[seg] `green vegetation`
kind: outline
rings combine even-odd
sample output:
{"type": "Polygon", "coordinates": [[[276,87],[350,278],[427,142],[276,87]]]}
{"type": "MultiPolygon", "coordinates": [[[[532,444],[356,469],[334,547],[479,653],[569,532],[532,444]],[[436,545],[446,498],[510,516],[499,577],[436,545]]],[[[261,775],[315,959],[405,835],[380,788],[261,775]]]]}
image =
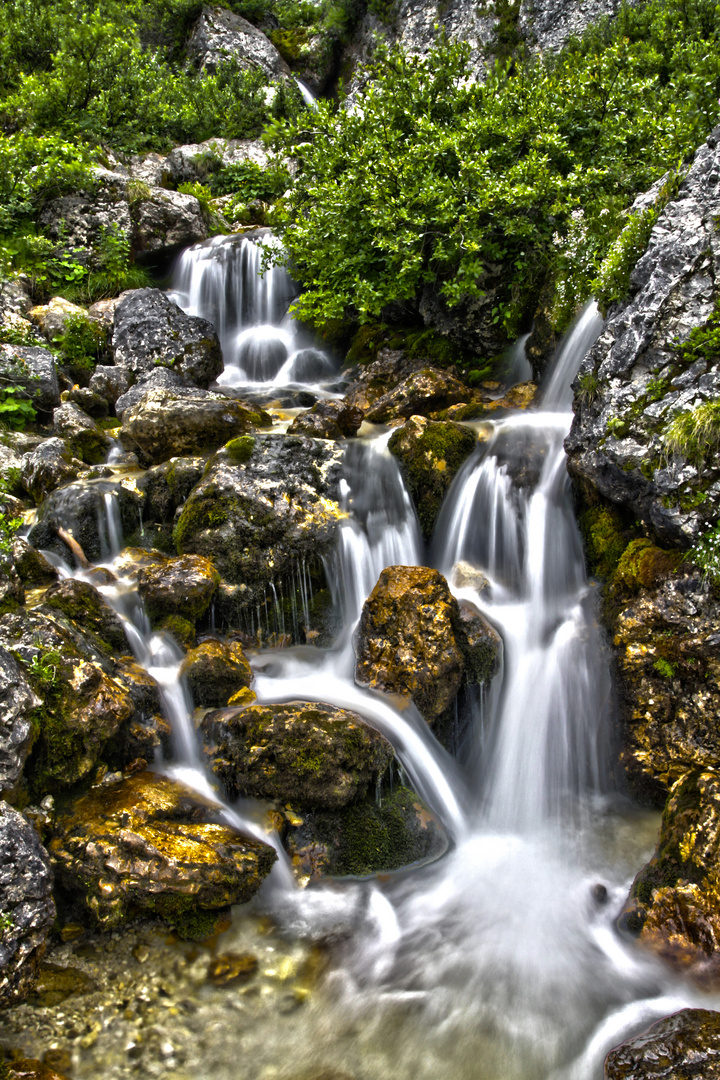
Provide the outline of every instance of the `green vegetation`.
{"type": "Polygon", "coordinates": [[[3,496],[7,495],[16,484],[16,479],[11,470],[6,469],[0,477],[0,567],[7,567],[11,560],[13,543],[16,535],[23,523],[22,518],[13,515],[8,509],[4,501],[3,496]]]}
{"type": "Polygon", "coordinates": [[[688,554],[688,558],[701,569],[705,577],[716,585],[720,583],[720,522],[705,532],[695,544],[688,554]]]}
{"type": "Polygon", "coordinates": [[[664,678],[672,679],[676,673],[676,666],[663,658],[659,658],[653,662],[654,669],[658,671],[664,678]]]}
{"type": "Polygon", "coordinates": [[[296,307],[300,316],[319,325],[348,315],[361,323],[375,321],[391,302],[416,303],[423,290],[434,290],[451,306],[496,288],[492,317],[512,336],[532,310],[543,282],[556,280],[555,324],[560,327],[589,294],[600,272],[604,303],[622,291],[629,265],[657,208],[628,220],[624,212],[636,196],[669,170],[677,170],[719,118],[720,50],[716,46],[720,15],[713,0],[653,0],[642,7],[625,6],[615,21],[600,25],[553,57],[498,62],[483,85],[469,79],[469,47],[442,42],[423,60],[380,48],[367,73],[369,78],[357,109],[349,112],[322,101],[315,113],[275,125],[274,146],[296,157],[300,166],[290,194],[276,207],[275,220],[294,273],[306,288],[296,307]],[[627,227],[627,231],[611,255],[610,248],[627,227]]]}
{"type": "Polygon", "coordinates": [[[676,454],[699,464],[720,445],[720,401],[708,401],[693,409],[680,413],[670,422],[662,436],[664,447],[668,455],[676,454]]]}

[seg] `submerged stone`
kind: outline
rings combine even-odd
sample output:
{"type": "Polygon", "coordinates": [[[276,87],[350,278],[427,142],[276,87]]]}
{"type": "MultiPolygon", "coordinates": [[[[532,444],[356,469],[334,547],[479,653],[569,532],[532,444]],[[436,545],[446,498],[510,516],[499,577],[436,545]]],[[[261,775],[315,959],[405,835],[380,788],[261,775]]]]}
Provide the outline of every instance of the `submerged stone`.
{"type": "Polygon", "coordinates": [[[62,888],[105,928],[116,926],[137,910],[158,914],[173,923],[197,911],[214,911],[249,900],[270,870],[277,856],[272,848],[217,822],[221,808],[183,785],[155,774],[143,773],[116,784],[95,789],[74,803],[58,820],[49,849],[62,888]]]}
{"type": "Polygon", "coordinates": [[[609,1052],[605,1060],[604,1080],[698,1080],[720,1080],[720,1012],[703,1009],[685,1009],[660,1020],[642,1033],[627,1040],[609,1052]]]}

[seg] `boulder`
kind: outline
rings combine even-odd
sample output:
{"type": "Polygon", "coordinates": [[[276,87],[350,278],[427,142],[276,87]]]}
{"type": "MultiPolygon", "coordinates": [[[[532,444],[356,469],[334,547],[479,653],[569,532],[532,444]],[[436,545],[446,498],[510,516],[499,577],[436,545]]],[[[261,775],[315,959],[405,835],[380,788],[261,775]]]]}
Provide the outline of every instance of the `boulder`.
{"type": "Polygon", "coordinates": [[[316,438],[339,439],[356,435],[363,419],[363,411],[358,407],[350,404],[346,398],[339,401],[329,400],[318,401],[312,409],[297,416],[288,429],[288,435],[305,435],[316,438]]]}
{"type": "Polygon", "coordinates": [[[451,593],[445,579],[438,571],[424,567],[393,566],[383,570],[375,587],[364,605],[355,637],[356,666],[355,679],[359,685],[410,697],[426,720],[443,728],[462,682],[488,682],[496,672],[500,651],[500,642],[496,631],[469,605],[460,606],[451,593]]]}
{"type": "Polygon", "coordinates": [[[275,47],[261,31],[239,15],[219,6],[205,6],[194,28],[187,47],[188,54],[198,67],[213,72],[223,61],[232,60],[241,68],[247,70],[259,69],[270,79],[279,78],[290,75],[290,69],[275,47]]]}
{"type": "Polygon", "coordinates": [[[51,438],[44,441],[35,449],[24,456],[21,468],[20,480],[23,487],[38,505],[52,492],[58,487],[76,480],[86,469],[85,463],[74,456],[66,441],[59,438],[51,438]]]}
{"type": "Polygon", "coordinates": [[[127,290],[114,297],[102,299],[92,304],[88,309],[88,317],[98,323],[109,333],[111,333],[114,325],[115,311],[118,305],[131,290],[127,290]]]}
{"type": "Polygon", "coordinates": [[[124,557],[136,578],[139,592],[143,600],[149,617],[154,622],[171,615],[178,615],[192,622],[202,617],[210,605],[220,580],[220,575],[208,558],[196,555],[182,555],[178,557],[168,557],[156,552],[146,552],[141,549],[126,549],[124,557]]]}
{"type": "Polygon", "coordinates": [[[197,144],[188,144],[175,147],[160,164],[162,171],[168,175],[176,185],[188,182],[205,182],[210,172],[219,165],[226,167],[247,162],[266,168],[270,160],[267,149],[260,139],[242,140],[224,140],[216,138],[197,144]]]}
{"type": "Polygon", "coordinates": [[[250,900],[269,872],[277,856],[272,848],[217,822],[223,809],[181,784],[154,774],[142,773],[115,784],[98,786],[76,802],[58,820],[49,848],[55,872],[64,890],[78,901],[104,930],[119,925],[136,910],[159,915],[178,925],[203,912],[214,911],[250,900]]]}
{"type": "Polygon", "coordinates": [[[663,1018],[641,1033],[627,1040],[609,1052],[605,1060],[603,1080],[689,1080],[720,1080],[720,1012],[703,1009],[689,1008],[663,1018]]]}
{"type": "Polygon", "coordinates": [[[175,456],[193,453],[209,453],[225,443],[230,436],[245,434],[263,419],[239,401],[200,390],[180,395],[175,389],[167,390],[152,390],[145,394],[136,405],[124,410],[120,439],[125,449],[137,453],[140,460],[148,464],[157,464],[175,456]]]}
{"type": "Polygon", "coordinates": [[[78,190],[46,202],[39,215],[38,224],[43,227],[47,235],[65,249],[95,249],[102,241],[104,232],[115,231],[123,239],[130,240],[132,235],[132,220],[130,207],[125,197],[127,178],[103,168],[93,168],[93,184],[85,190],[78,190]]]}
{"type": "Polygon", "coordinates": [[[158,465],[150,468],[138,479],[137,486],[144,495],[144,521],[146,526],[174,523],[176,510],[183,505],[194,487],[202,478],[206,460],[200,457],[174,457],[158,465]]]}
{"type": "Polygon", "coordinates": [[[225,709],[207,714],[201,724],[210,766],[232,796],[240,795],[289,803],[295,806],[334,810],[362,798],[382,777],[392,763],[393,751],[389,743],[357,714],[322,703],[295,702],[225,709]]]}
{"type": "Polygon", "coordinates": [[[188,315],[164,293],[157,289],[147,288],[128,292],[116,307],[111,347],[116,366],[123,367],[138,377],[146,376],[158,366],[168,367],[188,382],[205,387],[223,371],[223,364],[219,341],[214,328],[207,320],[188,315]]]}
{"type": "Polygon", "coordinates": [[[51,342],[64,333],[67,319],[72,316],[88,318],[86,309],[74,304],[62,297],[54,297],[46,304],[34,307],[28,312],[28,317],[40,330],[45,337],[51,342]]]}
{"type": "Polygon", "coordinates": [[[620,919],[621,928],[676,967],[689,971],[705,985],[717,988],[720,984],[720,891],[717,878],[717,865],[720,858],[720,775],[712,771],[695,770],[682,776],[672,787],[663,815],[658,847],[652,859],[637,876],[633,884],[629,900],[620,919]]]}
{"type": "Polygon", "coordinates": [[[125,368],[114,366],[98,365],[90,379],[88,389],[102,398],[110,405],[114,406],[118,399],[129,390],[134,380],[133,374],[125,368]]]}
{"type": "Polygon", "coordinates": [[[53,877],[47,854],[33,828],[23,816],[4,802],[0,802],[0,909],[3,919],[0,947],[0,1004],[7,1006],[22,1000],[32,988],[55,917],[55,908],[52,895],[53,877]]]}
{"type": "Polygon", "coordinates": [[[228,705],[231,697],[244,687],[249,687],[253,679],[252,671],[240,644],[234,641],[224,642],[213,639],[208,639],[189,651],[181,666],[181,675],[185,677],[195,705],[201,707],[221,708],[228,705]]]}
{"type": "Polygon", "coordinates": [[[71,403],[79,407],[86,415],[95,420],[107,418],[109,413],[109,403],[106,398],[88,387],[78,386],[73,386],[73,388],[62,395],[62,401],[71,403]]]}
{"type": "Polygon", "coordinates": [[[108,646],[108,651],[116,650],[122,653],[129,653],[130,649],[122,622],[114,611],[110,608],[97,588],[85,581],[70,579],[64,579],[48,589],[43,597],[43,605],[59,610],[80,627],[89,630],[108,646]]]}
{"type": "Polygon", "coordinates": [[[473,451],[477,443],[477,437],[473,431],[456,423],[446,422],[431,422],[420,416],[413,416],[391,436],[387,448],[398,459],[406,486],[414,502],[423,536],[428,543],[431,539],[438,513],[452,482],[460,467],[473,451]]]}
{"type": "Polygon", "coordinates": [[[0,322],[6,320],[8,316],[16,316],[21,317],[26,316],[32,307],[30,282],[26,275],[19,275],[18,277],[0,282],[0,322]]]}
{"type": "Polygon", "coordinates": [[[106,460],[110,447],[110,443],[107,437],[98,427],[94,420],[89,416],[76,404],[67,401],[53,411],[54,435],[66,442],[72,455],[91,465],[102,463],[106,460]]]}
{"type": "Polygon", "coordinates": [[[140,512],[142,501],[140,493],[129,483],[106,480],[99,480],[86,483],[78,482],[69,484],[51,493],[38,510],[37,519],[28,536],[29,542],[38,549],[48,549],[67,562],[72,563],[70,550],[58,535],[58,529],[63,528],[77,541],[90,561],[97,561],[110,556],[112,538],[108,530],[108,500],[114,500],[121,531],[124,536],[130,536],[139,530],[141,521],[140,512]]]}
{"type": "Polygon", "coordinates": [[[34,739],[34,731],[31,712],[41,703],[40,698],[36,696],[11,653],[0,647],[0,792],[12,791],[19,782],[34,739]]]}
{"type": "Polygon", "coordinates": [[[60,390],[55,361],[52,354],[46,349],[34,346],[19,346],[0,344],[0,375],[5,381],[23,389],[34,406],[44,412],[48,412],[60,403],[60,390]]]}
{"type": "Polygon", "coordinates": [[[145,254],[166,253],[206,240],[208,235],[208,225],[201,205],[195,196],[177,191],[156,189],[150,193],[150,197],[138,200],[133,206],[134,215],[133,248],[138,255],[145,254]]]}
{"type": "MultiPolygon", "coordinates": [[[[175,397],[191,397],[196,393],[204,393],[196,388],[187,385],[180,374],[168,368],[160,367],[154,369],[134,383],[115,400],[115,415],[122,421],[126,412],[140,403],[151,390],[160,390],[171,391],[175,397]]],[[[132,373],[128,372],[129,377],[134,380],[132,373]]]]}
{"type": "Polygon", "coordinates": [[[33,587],[46,586],[55,582],[58,576],[58,572],[44,556],[23,539],[16,537],[12,545],[12,559],[14,567],[23,584],[33,587]]]}
{"type": "Polygon", "coordinates": [[[375,401],[365,414],[365,418],[374,423],[382,423],[412,416],[416,414],[424,415],[439,411],[459,402],[466,402],[471,395],[467,387],[456,378],[446,372],[426,366],[410,375],[391,390],[375,401]]]}
{"type": "Polygon", "coordinates": [[[355,372],[347,373],[357,375],[347,392],[346,400],[352,405],[366,411],[376,402],[390,392],[402,381],[427,366],[427,361],[410,358],[405,351],[387,348],[383,348],[378,351],[376,359],[364,367],[360,373],[355,372]]]}
{"type": "Polygon", "coordinates": [[[25,594],[22,582],[13,566],[0,567],[0,613],[9,612],[17,610],[17,608],[25,603],[25,594]]]}

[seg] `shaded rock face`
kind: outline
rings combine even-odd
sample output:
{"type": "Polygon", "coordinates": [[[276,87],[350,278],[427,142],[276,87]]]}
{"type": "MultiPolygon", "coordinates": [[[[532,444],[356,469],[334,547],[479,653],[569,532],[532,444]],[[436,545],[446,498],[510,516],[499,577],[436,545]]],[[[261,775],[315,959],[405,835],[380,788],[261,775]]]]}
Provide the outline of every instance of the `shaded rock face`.
{"type": "Polygon", "coordinates": [[[410,697],[428,723],[443,726],[464,678],[471,682],[490,681],[496,670],[500,647],[498,635],[480,615],[468,606],[462,612],[442,575],[430,568],[395,566],[384,570],[363,608],[355,639],[356,664],[355,679],[359,685],[410,697]]]}
{"type": "Polygon", "coordinates": [[[181,675],[185,677],[189,689],[196,706],[218,708],[228,705],[231,697],[242,689],[250,686],[253,676],[252,671],[240,644],[236,642],[222,642],[214,639],[204,641],[197,647],[188,652],[181,666],[181,675]]]}
{"type": "Polygon", "coordinates": [[[297,416],[288,429],[290,435],[305,435],[316,438],[339,439],[356,435],[363,419],[363,413],[360,408],[351,404],[346,398],[340,401],[321,400],[310,410],[297,416]]]}
{"type": "Polygon", "coordinates": [[[28,537],[31,544],[38,549],[48,549],[66,561],[72,563],[72,558],[68,548],[58,536],[58,528],[65,528],[80,545],[90,561],[98,561],[109,554],[110,546],[107,528],[107,516],[106,497],[116,499],[124,536],[130,536],[139,529],[141,500],[139,493],[128,486],[110,481],[97,481],[87,484],[73,483],[52,492],[45,500],[39,510],[36,524],[32,528],[28,537]]]}
{"type": "Polygon", "coordinates": [[[45,944],[55,919],[55,907],[52,895],[53,877],[47,853],[41,844],[35,831],[24,817],[5,803],[0,801],[0,907],[5,921],[0,942],[0,1004],[6,1006],[22,1000],[32,988],[38,973],[38,966],[45,950],[45,944]]]}
{"type": "Polygon", "coordinates": [[[133,373],[122,367],[103,365],[98,365],[90,379],[88,389],[101,397],[113,407],[118,399],[129,390],[134,380],[133,373]]]}
{"type": "Polygon", "coordinates": [[[661,437],[670,420],[683,411],[717,398],[720,391],[720,358],[684,358],[680,348],[693,329],[705,324],[713,310],[720,267],[720,234],[714,224],[720,212],[720,128],[701,146],[675,200],[668,204],[655,223],[647,250],[631,274],[631,298],[613,310],[599,339],[583,361],[576,383],[575,416],[566,444],[571,475],[612,502],[627,506],[662,543],[686,547],[717,517],[720,504],[720,473],[716,453],[711,453],[703,466],[675,454],[668,459],[661,437]]]}
{"type": "Polygon", "coordinates": [[[220,581],[220,576],[210,560],[201,556],[187,555],[176,557],[164,557],[157,552],[149,553],[136,549],[128,549],[126,555],[135,573],[139,592],[151,620],[155,622],[169,615],[178,615],[192,622],[203,616],[209,607],[220,581]]]}
{"type": "Polygon", "coordinates": [[[682,777],[672,788],[664,811],[658,848],[649,864],[642,870],[633,883],[630,898],[620,919],[620,926],[673,965],[690,971],[701,982],[716,987],[720,984],[720,891],[717,878],[717,867],[720,856],[720,776],[716,772],[695,770],[682,777]]]}
{"type": "Polygon", "coordinates": [[[45,557],[23,539],[15,538],[12,547],[12,558],[15,569],[23,584],[34,586],[48,585],[54,583],[57,579],[58,575],[57,571],[45,557]]]}
{"type": "Polygon", "coordinates": [[[275,47],[262,32],[242,17],[222,7],[205,6],[196,24],[187,47],[188,55],[202,69],[213,71],[225,60],[233,60],[242,68],[247,70],[260,69],[271,79],[290,75],[290,69],[275,47]]]}
{"type": "Polygon", "coordinates": [[[126,294],[116,308],[111,346],[115,363],[141,379],[159,366],[170,368],[189,382],[206,388],[224,369],[219,341],[214,328],[207,320],[187,315],[160,290],[147,288],[132,291],[126,294]]]}
{"type": "Polygon", "coordinates": [[[703,1009],[685,1009],[660,1020],[645,1031],[614,1048],[606,1057],[604,1069],[604,1080],[692,1080],[718,1080],[720,1076],[720,1013],[703,1009]]]}
{"type": "Polygon", "coordinates": [[[249,900],[270,870],[277,856],[272,848],[215,822],[221,808],[180,784],[155,774],[143,773],[116,784],[93,789],[58,819],[49,850],[62,889],[106,928],[119,925],[127,915],[139,910],[158,914],[174,922],[199,911],[217,910],[249,900]]]}
{"type": "Polygon", "coordinates": [[[208,714],[201,724],[211,768],[231,794],[291,802],[293,806],[337,809],[362,798],[386,771],[392,762],[393,752],[389,743],[357,714],[322,703],[295,702],[281,705],[252,705],[243,709],[227,709],[208,714]]]}
{"type": "Polygon", "coordinates": [[[147,535],[154,536],[152,545],[163,550],[173,549],[172,532],[176,517],[176,511],[183,506],[192,489],[201,480],[206,461],[203,457],[174,457],[167,461],[149,469],[137,481],[138,489],[144,494],[143,519],[144,527],[147,535]]]}
{"type": "Polygon", "coordinates": [[[454,478],[462,464],[474,450],[477,440],[474,432],[458,424],[447,422],[431,422],[421,416],[413,416],[389,439],[388,448],[399,461],[407,489],[413,500],[424,539],[430,541],[440,508],[454,478]]]}
{"type": "Polygon", "coordinates": [[[180,396],[176,390],[150,390],[137,404],[123,412],[123,425],[120,431],[120,440],[126,449],[136,452],[143,462],[157,464],[171,457],[199,451],[208,453],[222,445],[230,438],[247,433],[261,417],[238,401],[220,395],[197,390],[180,396]]]}
{"type": "Polygon", "coordinates": [[[0,344],[0,375],[8,382],[24,388],[29,400],[41,411],[48,412],[60,403],[60,389],[54,357],[47,349],[34,346],[20,346],[0,344]]]}
{"type": "Polygon", "coordinates": [[[439,411],[457,403],[467,401],[470,393],[467,387],[452,375],[429,366],[417,371],[401,382],[392,390],[375,401],[367,411],[364,418],[375,423],[382,423],[402,418],[408,418],[416,413],[423,414],[439,411]]]}
{"type": "Polygon", "coordinates": [[[72,455],[91,465],[105,462],[110,446],[109,440],[97,426],[93,419],[84,412],[78,405],[67,401],[53,412],[54,435],[66,442],[72,455]]]}
{"type": "Polygon", "coordinates": [[[43,441],[38,447],[23,456],[20,478],[23,487],[36,503],[40,504],[47,495],[62,485],[74,481],[85,469],[85,463],[74,456],[67,443],[61,438],[52,438],[43,441]]]}
{"type": "Polygon", "coordinates": [[[12,655],[5,648],[0,648],[0,791],[12,790],[19,781],[35,735],[29,712],[40,703],[40,699],[35,695],[12,655]]]}
{"type": "Polygon", "coordinates": [[[43,597],[43,604],[60,611],[82,628],[88,629],[109,646],[109,650],[116,650],[122,653],[128,653],[130,649],[122,624],[116,613],[108,606],[100,592],[92,585],[81,580],[65,579],[50,587],[43,597]]]}

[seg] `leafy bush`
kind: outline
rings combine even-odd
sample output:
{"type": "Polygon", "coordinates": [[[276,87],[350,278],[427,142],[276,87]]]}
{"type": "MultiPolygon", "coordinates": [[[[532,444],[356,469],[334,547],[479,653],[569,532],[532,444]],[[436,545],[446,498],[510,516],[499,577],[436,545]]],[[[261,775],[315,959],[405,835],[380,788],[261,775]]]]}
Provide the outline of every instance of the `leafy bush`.
{"type": "Polygon", "coordinates": [[[60,338],[58,344],[64,356],[69,363],[77,367],[93,367],[99,360],[107,342],[107,332],[105,328],[96,322],[82,315],[71,315],[66,318],[64,332],[60,338]]]}

